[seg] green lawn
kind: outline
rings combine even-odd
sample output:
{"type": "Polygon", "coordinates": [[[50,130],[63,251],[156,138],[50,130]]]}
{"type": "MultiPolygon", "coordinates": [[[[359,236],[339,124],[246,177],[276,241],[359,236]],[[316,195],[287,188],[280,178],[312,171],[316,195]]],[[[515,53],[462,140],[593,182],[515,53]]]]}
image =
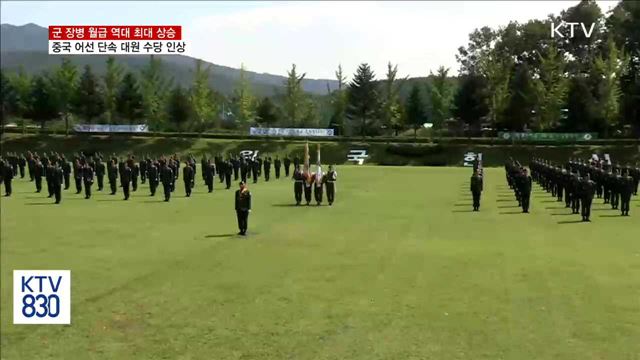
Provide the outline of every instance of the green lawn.
{"type": "Polygon", "coordinates": [[[532,214],[521,214],[508,189],[502,169],[487,169],[481,212],[472,213],[468,188],[469,168],[355,167],[340,166],[337,200],[333,207],[293,207],[292,181],[284,179],[251,186],[254,209],[249,220],[249,238],[238,237],[231,189],[207,194],[200,178],[192,198],[185,198],[181,179],[170,203],[149,197],[146,184],[127,202],[100,192],[90,200],[66,191],[61,205],[55,207],[26,180],[17,180],[12,198],[1,198],[1,339],[2,359],[501,359],[640,359],[640,200],[634,197],[630,217],[620,217],[596,200],[591,223],[585,223],[536,187],[532,195],[532,214]],[[72,279],[72,326],[12,325],[12,273],[14,269],[71,269],[72,279]]]}

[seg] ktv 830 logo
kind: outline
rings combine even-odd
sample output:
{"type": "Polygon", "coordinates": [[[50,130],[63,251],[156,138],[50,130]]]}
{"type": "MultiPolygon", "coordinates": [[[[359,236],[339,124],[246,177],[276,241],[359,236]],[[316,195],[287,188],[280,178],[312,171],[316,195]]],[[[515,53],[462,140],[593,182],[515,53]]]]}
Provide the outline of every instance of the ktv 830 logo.
{"type": "Polygon", "coordinates": [[[13,324],[70,324],[71,278],[69,270],[14,270],[13,275],[13,324]]]}

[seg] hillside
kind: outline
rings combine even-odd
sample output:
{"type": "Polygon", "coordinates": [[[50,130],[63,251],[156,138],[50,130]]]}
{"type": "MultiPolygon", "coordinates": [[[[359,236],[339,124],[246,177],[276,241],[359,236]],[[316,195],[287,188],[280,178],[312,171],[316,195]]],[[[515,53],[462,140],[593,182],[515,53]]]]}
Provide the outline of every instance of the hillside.
{"type": "MultiPolygon", "coordinates": [[[[48,55],[48,29],[34,24],[29,24],[18,26],[7,24],[2,24],[0,34],[0,67],[9,71],[16,71],[21,65],[26,72],[31,74],[47,70],[60,63],[61,55],[48,55]]],[[[177,84],[188,85],[192,79],[191,72],[194,67],[195,59],[191,57],[180,55],[172,55],[168,56],[159,56],[164,62],[167,76],[172,77],[177,84]]],[[[233,91],[241,70],[206,62],[204,63],[211,66],[211,86],[224,94],[229,94],[233,91]]],[[[272,95],[276,93],[286,79],[284,76],[262,73],[250,72],[247,72],[249,80],[256,94],[261,96],[272,95]]],[[[104,73],[106,56],[98,55],[86,56],[76,55],[68,57],[79,67],[90,64],[98,74],[104,73]]],[[[332,89],[337,86],[336,80],[307,79],[302,82],[306,92],[322,95],[327,93],[327,82],[332,89]]],[[[146,64],[148,58],[144,56],[116,56],[117,60],[130,70],[137,70],[146,64]]]]}

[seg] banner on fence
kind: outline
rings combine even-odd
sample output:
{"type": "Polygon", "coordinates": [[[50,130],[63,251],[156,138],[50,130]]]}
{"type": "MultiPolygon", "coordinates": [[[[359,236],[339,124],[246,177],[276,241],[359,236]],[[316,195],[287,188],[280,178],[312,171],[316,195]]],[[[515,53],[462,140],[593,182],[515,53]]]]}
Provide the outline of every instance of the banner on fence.
{"type": "Polygon", "coordinates": [[[112,125],[90,124],[78,124],[74,125],[74,132],[99,132],[103,133],[116,132],[131,132],[135,133],[144,132],[148,132],[148,127],[146,124],[136,125],[112,125]]]}
{"type": "Polygon", "coordinates": [[[510,132],[499,132],[498,137],[505,140],[524,141],[589,141],[597,138],[597,133],[532,133],[510,132]]]}
{"type": "Polygon", "coordinates": [[[250,127],[250,135],[255,136],[287,136],[310,137],[316,136],[321,137],[327,137],[334,136],[334,129],[305,128],[262,128],[250,127]]]}

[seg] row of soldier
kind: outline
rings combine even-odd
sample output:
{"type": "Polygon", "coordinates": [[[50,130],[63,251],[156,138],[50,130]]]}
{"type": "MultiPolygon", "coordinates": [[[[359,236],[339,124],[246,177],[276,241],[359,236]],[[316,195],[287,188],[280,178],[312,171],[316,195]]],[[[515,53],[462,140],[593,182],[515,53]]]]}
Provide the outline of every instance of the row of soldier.
{"type": "Polygon", "coordinates": [[[545,191],[549,193],[560,202],[564,200],[566,208],[571,208],[574,214],[581,213],[583,221],[590,221],[590,214],[593,197],[604,198],[603,204],[610,204],[612,209],[620,209],[622,216],[629,216],[631,196],[637,195],[640,178],[640,167],[636,164],[635,168],[628,165],[623,167],[617,164],[613,165],[603,161],[593,160],[588,162],[572,159],[561,167],[544,159],[533,159],[530,166],[535,179],[545,191]]]}
{"type": "Polygon", "coordinates": [[[505,163],[506,178],[509,186],[513,191],[516,199],[523,213],[529,213],[530,202],[532,187],[532,177],[529,175],[528,170],[517,161],[511,159],[505,163]]]}
{"type": "MultiPolygon", "coordinates": [[[[171,194],[175,189],[175,182],[179,178],[181,161],[176,154],[169,157],[162,156],[156,159],[146,156],[138,163],[132,154],[125,160],[114,155],[105,163],[101,154],[95,154],[94,156],[76,155],[70,163],[63,154],[52,153],[40,155],[28,151],[26,155],[8,154],[4,159],[0,157],[0,182],[4,182],[6,195],[11,196],[11,181],[15,175],[24,178],[26,173],[36,186],[36,193],[42,190],[42,180],[45,179],[49,197],[55,196],[57,204],[61,201],[61,190],[70,188],[72,175],[75,182],[76,194],[81,193],[84,187],[85,199],[91,198],[91,190],[96,178],[99,192],[103,190],[106,174],[112,196],[116,194],[118,177],[126,201],[130,196],[130,192],[137,190],[138,178],[143,185],[148,179],[149,183],[150,195],[154,196],[158,186],[163,185],[165,201],[169,201],[171,194]]],[[[291,164],[299,167],[300,160],[295,157],[293,161],[287,156],[281,161],[277,155],[274,161],[270,156],[263,160],[261,157],[249,158],[230,156],[226,159],[219,155],[210,160],[204,155],[201,161],[202,177],[210,193],[214,188],[214,180],[217,175],[220,183],[225,183],[227,190],[231,185],[231,179],[246,181],[251,178],[255,184],[263,174],[265,181],[269,181],[273,163],[276,179],[280,178],[281,170],[284,166],[285,176],[289,176],[291,164]]],[[[190,196],[195,183],[196,169],[196,159],[189,154],[182,170],[186,196],[190,196]]]]}

